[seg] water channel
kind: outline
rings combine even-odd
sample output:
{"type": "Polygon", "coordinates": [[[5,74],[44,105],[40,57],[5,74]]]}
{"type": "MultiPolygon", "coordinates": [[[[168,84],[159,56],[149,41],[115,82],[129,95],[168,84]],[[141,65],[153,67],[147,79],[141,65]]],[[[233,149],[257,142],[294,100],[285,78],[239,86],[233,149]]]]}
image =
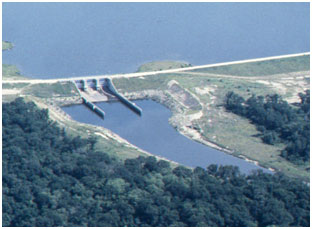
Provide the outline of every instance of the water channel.
{"type": "Polygon", "coordinates": [[[105,121],[100,118],[94,113],[87,109],[82,105],[76,105],[68,107],[63,107],[63,110],[70,115],[73,119],[77,121],[104,127],[111,130],[131,143],[155,155],[161,156],[187,166],[194,167],[199,166],[205,168],[210,164],[235,165],[239,167],[242,172],[246,173],[261,168],[253,164],[206,146],[200,143],[193,141],[177,132],[169,123],[168,120],[172,115],[171,111],[164,106],[151,100],[139,100],[134,102],[143,109],[143,115],[139,116],[122,104],[118,102],[107,102],[97,103],[98,106],[106,112],[105,121]]]}

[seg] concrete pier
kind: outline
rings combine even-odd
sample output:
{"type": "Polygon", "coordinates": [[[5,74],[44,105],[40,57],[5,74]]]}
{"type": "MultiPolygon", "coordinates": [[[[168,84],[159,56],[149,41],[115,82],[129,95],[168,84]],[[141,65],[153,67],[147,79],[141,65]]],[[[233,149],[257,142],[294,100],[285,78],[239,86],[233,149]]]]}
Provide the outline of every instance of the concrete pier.
{"type": "Polygon", "coordinates": [[[101,86],[99,80],[100,79],[93,79],[94,85],[95,90],[100,90],[101,86]]]}
{"type": "Polygon", "coordinates": [[[93,92],[102,94],[102,96],[112,97],[114,96],[124,104],[132,110],[139,115],[142,115],[142,109],[139,107],[134,103],[130,101],[119,93],[116,89],[112,81],[108,78],[103,78],[105,79],[93,79],[89,81],[89,85],[87,80],[82,80],[74,82],[75,85],[83,101],[83,103],[93,111],[95,112],[104,119],[105,113],[104,111],[103,111],[90,101],[95,98],[93,98],[93,92]],[[89,86],[94,89],[95,90],[89,90],[88,92],[88,86],[89,86]]]}
{"type": "Polygon", "coordinates": [[[107,78],[105,79],[107,87],[112,94],[114,95],[123,103],[136,113],[140,115],[142,115],[142,109],[139,107],[134,103],[130,101],[120,94],[119,93],[116,89],[111,79],[107,78]]]}
{"type": "Polygon", "coordinates": [[[87,84],[86,80],[83,79],[80,81],[82,85],[82,90],[85,91],[87,90],[87,84]]]}
{"type": "Polygon", "coordinates": [[[102,118],[104,119],[105,116],[105,112],[101,109],[91,102],[87,101],[87,99],[83,97],[81,97],[83,101],[84,104],[98,115],[102,118]]]}

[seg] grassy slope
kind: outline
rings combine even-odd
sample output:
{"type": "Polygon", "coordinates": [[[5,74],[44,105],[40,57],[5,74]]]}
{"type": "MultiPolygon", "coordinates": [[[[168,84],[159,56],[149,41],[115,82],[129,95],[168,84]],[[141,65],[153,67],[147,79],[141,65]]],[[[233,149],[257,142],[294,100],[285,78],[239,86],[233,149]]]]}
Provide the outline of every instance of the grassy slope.
{"type": "MultiPolygon", "coordinates": [[[[15,66],[14,65],[2,64],[2,79],[8,79],[12,80],[17,79],[26,79],[26,77],[21,76],[19,69],[15,66]]],[[[2,51],[9,50],[13,48],[13,44],[9,42],[5,41],[2,41],[2,51]]]]}
{"type": "Polygon", "coordinates": [[[151,62],[144,64],[141,66],[139,68],[137,72],[142,72],[157,71],[161,70],[170,69],[180,68],[187,67],[191,66],[191,65],[185,62],[169,61],[160,61],[156,62],[151,62]]]}
{"type": "MultiPolygon", "coordinates": [[[[271,167],[284,172],[290,176],[301,177],[307,180],[309,179],[309,164],[296,166],[289,162],[279,156],[281,149],[285,146],[281,144],[272,146],[265,144],[257,137],[258,132],[254,126],[248,120],[231,113],[225,111],[222,106],[223,101],[225,94],[229,91],[233,91],[245,97],[249,97],[251,94],[262,95],[277,93],[274,86],[261,83],[256,80],[231,77],[220,77],[211,75],[210,70],[204,69],[210,74],[193,75],[187,72],[172,74],[160,74],[143,78],[119,79],[114,80],[116,88],[123,92],[132,92],[153,89],[166,91],[168,89],[167,84],[170,80],[176,80],[181,86],[197,96],[204,107],[203,111],[204,115],[199,119],[193,121],[193,126],[200,130],[201,135],[204,139],[215,143],[226,148],[233,150],[233,154],[237,156],[242,155],[252,160],[257,160],[262,166],[271,167]],[[206,89],[208,93],[198,93],[198,89],[206,89]]],[[[267,75],[279,73],[305,71],[309,71],[309,56],[304,57],[290,58],[281,60],[269,61],[231,66],[224,67],[214,68],[211,72],[219,74],[238,75],[247,75],[251,76],[258,75],[267,75]]],[[[283,83],[281,76],[271,76],[266,79],[261,79],[271,83],[283,83]]],[[[287,88],[287,83],[285,91],[284,97],[288,96],[293,91],[292,84],[287,88]]],[[[299,82],[299,79],[294,79],[294,84],[299,82]]],[[[191,113],[196,111],[188,111],[187,114],[191,113]]],[[[157,67],[157,62],[153,64],[157,67]]]]}
{"type": "Polygon", "coordinates": [[[9,42],[5,41],[2,41],[2,51],[6,50],[11,49],[13,48],[13,44],[9,42]]]}
{"type": "Polygon", "coordinates": [[[16,66],[12,65],[2,64],[2,73],[3,79],[7,79],[22,78],[20,74],[20,72],[16,66]]]}
{"type": "Polygon", "coordinates": [[[66,97],[75,96],[76,94],[76,90],[73,84],[71,83],[54,83],[52,84],[35,84],[28,87],[23,90],[23,93],[27,95],[32,95],[41,98],[62,97],[66,97]]]}
{"type": "MultiPolygon", "coordinates": [[[[2,64],[2,80],[8,79],[12,80],[17,79],[24,79],[26,78],[22,76],[21,77],[20,72],[16,66],[12,65],[2,64]]],[[[2,83],[2,88],[5,89],[20,89],[28,85],[29,84],[6,84],[2,83]]],[[[13,48],[13,44],[9,42],[5,41],[2,41],[2,51],[9,50],[13,48]]],[[[11,101],[15,99],[18,95],[16,94],[11,94],[7,95],[2,95],[3,102],[4,101],[11,101]]]]}
{"type": "Polygon", "coordinates": [[[218,74],[228,75],[245,76],[251,76],[268,75],[285,73],[301,71],[309,71],[310,55],[295,57],[289,58],[279,59],[264,61],[250,63],[231,65],[216,67],[193,70],[191,72],[200,72],[218,74]]]}

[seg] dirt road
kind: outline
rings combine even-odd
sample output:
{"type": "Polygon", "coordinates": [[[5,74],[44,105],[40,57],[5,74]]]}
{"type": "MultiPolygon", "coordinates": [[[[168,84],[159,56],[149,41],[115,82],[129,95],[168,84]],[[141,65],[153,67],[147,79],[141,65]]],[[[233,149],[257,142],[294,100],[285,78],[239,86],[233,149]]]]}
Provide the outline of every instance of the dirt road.
{"type": "Polygon", "coordinates": [[[262,61],[277,59],[285,58],[302,56],[307,55],[311,55],[309,54],[311,53],[308,52],[304,53],[286,55],[269,57],[252,59],[237,61],[227,62],[214,64],[202,65],[197,66],[166,70],[146,72],[142,72],[122,74],[106,75],[85,76],[73,77],[69,78],[47,79],[46,80],[42,79],[17,80],[3,80],[2,83],[29,83],[33,84],[44,83],[52,83],[68,81],[85,80],[93,79],[108,78],[124,78],[139,77],[160,74],[164,74],[180,72],[193,70],[198,69],[214,67],[230,65],[237,64],[248,63],[262,61]]]}

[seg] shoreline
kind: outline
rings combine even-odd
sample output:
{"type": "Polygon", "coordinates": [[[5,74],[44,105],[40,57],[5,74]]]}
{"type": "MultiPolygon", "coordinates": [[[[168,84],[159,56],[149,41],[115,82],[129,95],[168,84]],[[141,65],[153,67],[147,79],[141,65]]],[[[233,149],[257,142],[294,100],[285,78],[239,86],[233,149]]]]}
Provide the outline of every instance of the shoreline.
{"type": "Polygon", "coordinates": [[[49,79],[39,78],[33,78],[25,77],[29,80],[5,80],[1,82],[8,83],[29,83],[33,84],[40,83],[54,83],[59,82],[79,80],[83,78],[86,80],[97,78],[108,78],[112,79],[119,78],[129,78],[147,76],[161,74],[175,73],[180,72],[206,68],[218,67],[223,66],[240,64],[265,61],[279,59],[283,59],[287,58],[303,56],[310,55],[310,52],[303,52],[305,53],[300,53],[284,55],[267,57],[250,59],[234,61],[217,63],[214,64],[198,65],[190,67],[184,67],[180,68],[163,70],[142,72],[113,74],[94,75],[82,76],[78,76],[66,78],[53,78],[49,79]]]}
{"type": "MultiPolygon", "coordinates": [[[[158,155],[155,155],[136,146],[120,136],[109,129],[99,126],[85,123],[74,120],[73,118],[61,109],[61,107],[65,106],[80,105],[84,104],[78,100],[75,99],[71,102],[67,102],[63,105],[48,105],[42,101],[32,100],[39,106],[37,107],[48,109],[50,117],[52,120],[57,122],[60,126],[65,126],[64,122],[70,121],[76,127],[80,126],[81,127],[85,126],[94,129],[93,134],[105,139],[109,141],[111,139],[121,144],[127,145],[125,147],[131,148],[147,156],[154,156],[158,160],[164,160],[170,162],[174,166],[179,166],[181,165],[190,168],[189,166],[180,164],[180,163],[174,161],[158,155]]],[[[87,133],[90,134],[90,130],[87,130],[87,133]]],[[[116,150],[116,154],[118,157],[118,153],[116,150]]],[[[73,127],[66,127],[72,129],[72,128],[73,127]]],[[[108,102],[107,100],[103,102],[108,102]]],[[[76,129],[75,131],[80,131],[76,129]]],[[[115,100],[112,101],[115,102],[115,100]]]]}
{"type": "MultiPolygon", "coordinates": [[[[195,114],[188,115],[186,114],[187,110],[182,112],[181,105],[168,96],[165,92],[151,89],[152,90],[146,90],[135,92],[129,92],[121,93],[130,100],[152,100],[164,106],[172,112],[172,116],[168,119],[168,123],[180,134],[191,140],[227,154],[253,164],[260,167],[260,168],[268,170],[272,172],[277,171],[275,168],[265,167],[259,161],[253,160],[242,154],[233,154],[234,151],[215,142],[203,139],[202,135],[197,131],[188,126],[200,116],[193,118],[195,114]],[[180,120],[181,115],[184,119],[180,120]]],[[[165,160],[176,165],[180,165],[192,168],[161,156],[150,153],[129,142],[112,131],[103,127],[95,125],[83,123],[75,120],[60,108],[75,105],[81,105],[84,103],[77,97],[76,97],[66,101],[62,100],[56,101],[54,100],[52,104],[48,105],[42,101],[38,102],[42,103],[58,117],[55,121],[59,122],[69,120],[80,125],[85,125],[95,127],[94,134],[108,140],[109,138],[122,144],[126,144],[127,147],[132,148],[148,156],[154,156],[158,159],[165,160]]],[[[113,99],[109,99],[106,101],[96,101],[99,102],[118,102],[118,100],[113,99]]],[[[201,109],[198,113],[202,113],[201,109]]]]}
{"type": "MultiPolygon", "coordinates": [[[[96,135],[109,141],[111,139],[121,144],[125,144],[129,148],[135,149],[135,150],[148,156],[154,156],[158,160],[163,160],[167,161],[175,166],[184,166],[193,169],[192,167],[185,165],[169,159],[162,156],[156,155],[144,150],[137,146],[131,143],[127,140],[121,137],[109,129],[99,126],[85,123],[74,120],[74,119],[60,108],[69,106],[78,105],[84,105],[79,99],[74,98],[70,101],[58,101],[57,104],[47,105],[44,101],[33,100],[39,107],[44,108],[49,110],[53,120],[57,122],[60,126],[64,126],[64,122],[68,121],[72,122],[76,126],[81,126],[92,127],[94,130],[92,134],[96,135]]],[[[163,92],[160,93],[154,90],[150,90],[148,91],[135,92],[130,93],[126,93],[126,97],[132,100],[146,100],[150,99],[164,106],[172,112],[172,116],[168,119],[168,123],[180,134],[186,137],[191,140],[212,148],[232,156],[238,158],[272,172],[277,171],[273,168],[268,168],[261,165],[260,162],[250,159],[243,155],[234,155],[231,150],[223,147],[214,142],[212,142],[202,139],[202,136],[198,133],[199,137],[195,137],[188,128],[182,128],[184,127],[180,121],[175,126],[171,120],[175,119],[175,115],[177,115],[177,104],[172,103],[164,97],[163,92]]],[[[102,101],[105,102],[119,102],[116,100],[102,101]]],[[[90,134],[89,130],[86,131],[90,134]]],[[[73,127],[68,127],[71,129],[73,127]]]]}
{"type": "Polygon", "coordinates": [[[126,98],[133,100],[140,100],[149,99],[154,101],[166,107],[172,112],[172,116],[169,118],[168,123],[180,134],[186,137],[191,140],[212,148],[219,151],[237,158],[242,159],[247,162],[251,163],[264,169],[266,169],[272,172],[276,171],[276,169],[270,167],[268,168],[264,166],[258,161],[250,159],[243,155],[237,155],[233,154],[233,150],[223,147],[215,142],[209,141],[203,139],[199,132],[196,138],[190,129],[185,126],[182,122],[177,121],[175,116],[180,113],[177,113],[178,108],[174,106],[178,105],[177,104],[170,102],[163,97],[162,93],[151,90],[146,90],[146,91],[126,93],[126,98]]]}

